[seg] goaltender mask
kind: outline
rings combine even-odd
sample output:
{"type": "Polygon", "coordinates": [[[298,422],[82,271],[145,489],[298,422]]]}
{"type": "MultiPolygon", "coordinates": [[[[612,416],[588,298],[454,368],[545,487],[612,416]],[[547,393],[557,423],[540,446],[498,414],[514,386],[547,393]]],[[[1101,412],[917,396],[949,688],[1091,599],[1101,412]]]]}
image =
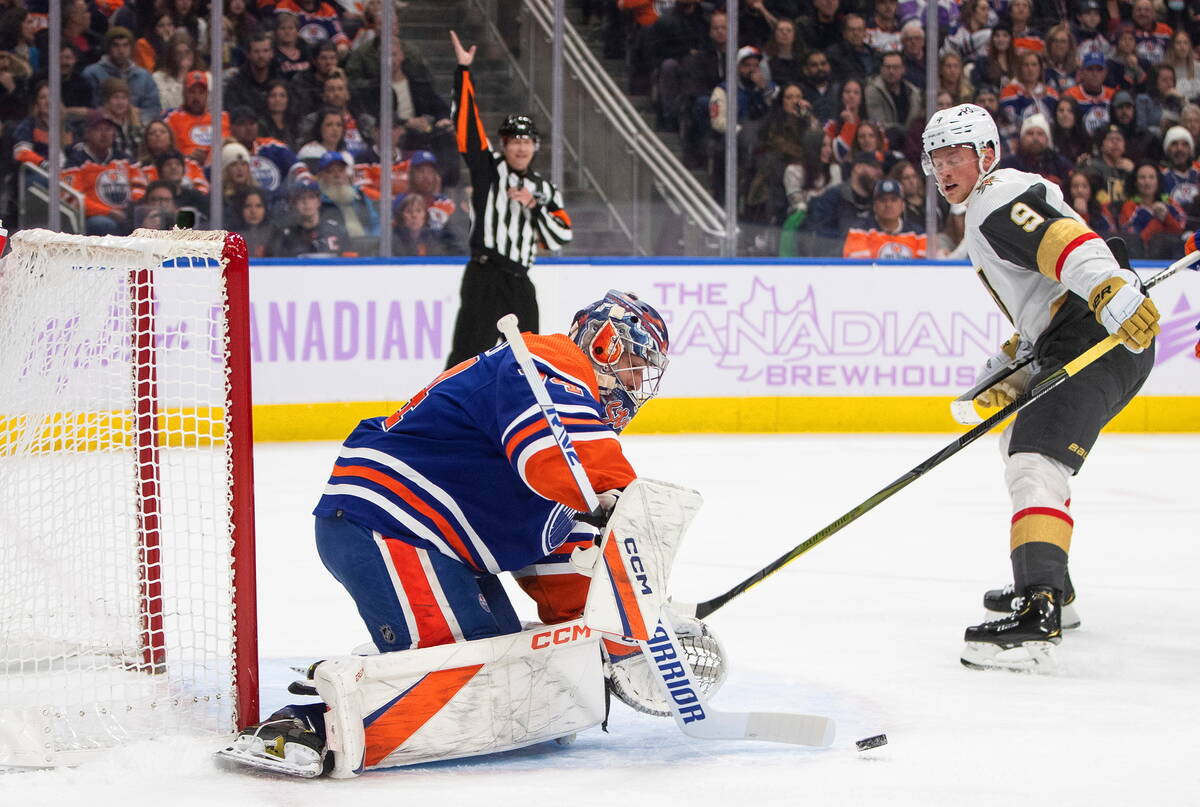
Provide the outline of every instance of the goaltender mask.
{"type": "Polygon", "coordinates": [[[1074,526],[1070,513],[1070,478],[1080,470],[1102,428],[1133,399],[1152,369],[1159,314],[1135,275],[1065,201],[1058,185],[1040,176],[1011,169],[1000,169],[1000,137],[991,114],[977,105],[965,104],[937,112],[923,130],[923,165],[949,203],[966,205],[966,245],[982,282],[1017,331],[988,365],[992,369],[1018,356],[1032,355],[1034,361],[976,398],[984,406],[1005,405],[1016,396],[1111,334],[1118,336],[1126,349],[1114,349],[1069,381],[1017,415],[999,439],[1012,509],[1009,546],[1014,585],[985,593],[985,607],[1004,616],[966,629],[962,664],[972,668],[1048,669],[1054,663],[1053,648],[1061,642],[1062,629],[1078,626],[1067,560],[1074,526]]]}

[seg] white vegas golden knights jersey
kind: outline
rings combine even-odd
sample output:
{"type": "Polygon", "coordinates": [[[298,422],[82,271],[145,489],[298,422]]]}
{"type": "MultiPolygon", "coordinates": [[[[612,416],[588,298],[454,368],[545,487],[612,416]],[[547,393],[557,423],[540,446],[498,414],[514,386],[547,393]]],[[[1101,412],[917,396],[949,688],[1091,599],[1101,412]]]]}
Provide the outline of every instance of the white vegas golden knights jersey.
{"type": "Polygon", "coordinates": [[[1005,168],[992,171],[966,201],[965,231],[969,255],[986,287],[1024,339],[1036,342],[1071,291],[1091,305],[1090,295],[1104,281],[1118,276],[1136,287],[1138,280],[1131,270],[1121,268],[1102,238],[1092,231],[1064,198],[1059,185],[1038,175],[1005,168]]]}

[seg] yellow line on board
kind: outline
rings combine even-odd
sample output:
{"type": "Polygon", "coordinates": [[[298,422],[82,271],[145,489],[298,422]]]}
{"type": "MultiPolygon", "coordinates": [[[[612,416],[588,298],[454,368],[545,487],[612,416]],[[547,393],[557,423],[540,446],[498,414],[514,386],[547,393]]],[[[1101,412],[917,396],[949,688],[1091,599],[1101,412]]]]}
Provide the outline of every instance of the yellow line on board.
{"type": "MultiPolygon", "coordinates": [[[[629,427],[628,434],[666,433],[919,432],[963,432],[968,428],[953,422],[948,405],[949,397],[773,397],[751,398],[660,398],[645,407],[629,427]]],[[[364,418],[391,414],[404,403],[395,401],[273,405],[254,406],[255,441],[342,440],[364,418]]],[[[1111,432],[1200,432],[1200,398],[1188,396],[1137,397],[1105,430],[1111,432]]]]}
{"type": "MultiPolygon", "coordinates": [[[[964,432],[967,428],[951,420],[947,397],[772,397],[750,398],[661,398],[646,406],[632,423],[627,433],[845,433],[964,432]]],[[[0,455],[122,449],[131,447],[132,412],[123,411],[78,413],[53,413],[35,418],[0,415],[0,455]]],[[[389,415],[403,405],[402,401],[254,405],[254,437],[257,442],[320,440],[342,441],[361,419],[389,415]]],[[[1137,397],[1105,430],[1111,432],[1142,433],[1165,432],[1200,432],[1200,398],[1188,396],[1137,397]]],[[[157,431],[160,446],[206,447],[223,443],[225,434],[220,408],[191,408],[160,412],[157,431]]]]}

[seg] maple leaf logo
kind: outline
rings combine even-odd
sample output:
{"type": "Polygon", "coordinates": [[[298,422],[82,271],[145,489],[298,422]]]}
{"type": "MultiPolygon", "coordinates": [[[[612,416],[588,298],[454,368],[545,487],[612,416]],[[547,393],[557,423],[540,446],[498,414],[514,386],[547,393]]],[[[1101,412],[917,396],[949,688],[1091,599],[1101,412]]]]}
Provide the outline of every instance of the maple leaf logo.
{"type": "Polygon", "coordinates": [[[808,287],[804,296],[785,309],[780,305],[776,288],[756,276],[746,302],[727,313],[725,328],[717,330],[723,331],[722,354],[716,366],[720,368],[738,371],[738,381],[749,381],[762,376],[767,359],[787,354],[788,359],[803,358],[812,350],[807,346],[792,347],[799,319],[815,318],[816,310],[812,286],[808,287]]]}
{"type": "Polygon", "coordinates": [[[1156,351],[1155,366],[1161,365],[1177,355],[1186,351],[1190,352],[1196,337],[1194,323],[1199,313],[1190,306],[1186,295],[1181,294],[1169,317],[1160,320],[1162,331],[1156,338],[1156,351]]]}

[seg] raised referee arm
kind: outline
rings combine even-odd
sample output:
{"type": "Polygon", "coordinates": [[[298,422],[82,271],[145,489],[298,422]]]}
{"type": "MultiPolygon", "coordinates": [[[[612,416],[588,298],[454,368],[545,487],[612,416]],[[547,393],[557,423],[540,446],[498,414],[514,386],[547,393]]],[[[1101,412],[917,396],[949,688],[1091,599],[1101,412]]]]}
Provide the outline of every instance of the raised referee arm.
{"type": "Polygon", "coordinates": [[[470,172],[473,186],[477,187],[490,185],[494,174],[491,148],[477,106],[474,86],[469,68],[476,54],[476,45],[466,50],[453,30],[450,35],[454,48],[458,65],[455,78],[455,99],[454,120],[458,150],[462,154],[470,172]]]}

